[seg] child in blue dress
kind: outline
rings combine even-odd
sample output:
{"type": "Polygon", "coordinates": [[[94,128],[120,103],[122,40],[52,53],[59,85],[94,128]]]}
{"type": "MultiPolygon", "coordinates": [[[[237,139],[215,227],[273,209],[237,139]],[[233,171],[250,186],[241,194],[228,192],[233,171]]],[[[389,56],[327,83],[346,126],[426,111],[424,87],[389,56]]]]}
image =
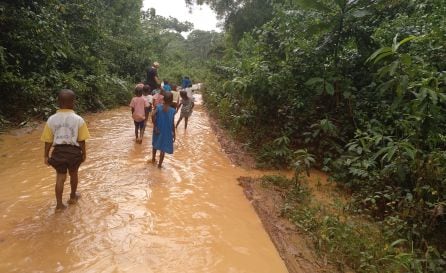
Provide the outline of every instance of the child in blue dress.
{"type": "Polygon", "coordinates": [[[156,163],[156,156],[157,150],[160,150],[160,157],[158,165],[158,168],[161,168],[164,159],[165,153],[173,154],[173,143],[175,140],[175,133],[174,118],[176,110],[171,107],[173,97],[171,92],[166,92],[164,96],[164,104],[160,104],[156,106],[155,110],[152,116],[153,128],[152,147],[153,145],[152,156],[152,163],[156,163]]]}

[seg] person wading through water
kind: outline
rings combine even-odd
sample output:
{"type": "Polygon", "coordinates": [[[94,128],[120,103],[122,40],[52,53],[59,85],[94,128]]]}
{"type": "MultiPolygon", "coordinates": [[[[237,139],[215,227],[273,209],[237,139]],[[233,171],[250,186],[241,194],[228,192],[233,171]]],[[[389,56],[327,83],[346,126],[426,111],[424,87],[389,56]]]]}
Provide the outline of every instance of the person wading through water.
{"type": "Polygon", "coordinates": [[[75,93],[71,90],[67,89],[62,89],[58,95],[59,110],[53,115],[49,117],[42,133],[41,140],[45,142],[44,151],[44,163],[49,166],[50,164],[56,171],[56,184],[55,188],[56,200],[56,211],[65,209],[66,207],[62,201],[62,196],[64,187],[64,183],[67,177],[67,169],[70,176],[71,194],[67,204],[75,204],[80,196],[77,194],[78,178],[78,171],[79,167],[86,159],[86,145],[85,140],[91,137],[84,119],[74,112],[75,93]],[[50,151],[52,147],[53,149],[50,157],[50,151]]]}

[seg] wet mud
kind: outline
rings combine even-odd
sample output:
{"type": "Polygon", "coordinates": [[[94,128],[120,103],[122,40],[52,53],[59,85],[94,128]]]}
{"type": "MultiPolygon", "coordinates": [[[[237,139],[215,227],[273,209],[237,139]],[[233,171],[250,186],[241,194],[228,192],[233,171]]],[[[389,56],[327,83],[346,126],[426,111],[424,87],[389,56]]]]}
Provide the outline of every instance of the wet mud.
{"type": "MultiPolygon", "coordinates": [[[[174,155],[166,155],[162,170],[148,163],[151,156],[151,127],[148,128],[142,144],[136,144],[130,112],[127,107],[85,116],[92,136],[87,145],[87,160],[80,168],[79,192],[82,196],[77,205],[71,205],[62,213],[54,214],[55,201],[54,190],[55,172],[43,164],[43,144],[39,141],[42,125],[33,130],[6,133],[0,136],[0,272],[210,272],[266,272],[287,272],[287,268],[270,239],[256,213],[238,185],[237,178],[241,176],[254,176],[260,174],[236,166],[226,156],[210,126],[207,113],[198,105],[191,118],[188,129],[184,130],[181,123],[178,129],[174,155]]],[[[67,180],[63,198],[65,203],[69,196],[69,184],[67,180]]]]}

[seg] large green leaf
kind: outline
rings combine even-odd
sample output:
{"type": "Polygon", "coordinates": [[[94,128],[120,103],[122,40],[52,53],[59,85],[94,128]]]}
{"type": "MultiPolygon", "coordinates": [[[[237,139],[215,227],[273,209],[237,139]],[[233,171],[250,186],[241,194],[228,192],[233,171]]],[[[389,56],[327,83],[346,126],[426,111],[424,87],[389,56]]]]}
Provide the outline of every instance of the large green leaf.
{"type": "Polygon", "coordinates": [[[399,42],[396,42],[396,40],[397,36],[396,35],[394,41],[393,50],[394,52],[398,51],[399,47],[410,41],[411,41],[417,38],[416,36],[409,36],[405,38],[399,42]]]}
{"type": "Polygon", "coordinates": [[[372,61],[375,63],[384,58],[393,54],[395,54],[394,53],[391,47],[382,47],[374,52],[366,61],[366,62],[370,62],[372,61]]]}

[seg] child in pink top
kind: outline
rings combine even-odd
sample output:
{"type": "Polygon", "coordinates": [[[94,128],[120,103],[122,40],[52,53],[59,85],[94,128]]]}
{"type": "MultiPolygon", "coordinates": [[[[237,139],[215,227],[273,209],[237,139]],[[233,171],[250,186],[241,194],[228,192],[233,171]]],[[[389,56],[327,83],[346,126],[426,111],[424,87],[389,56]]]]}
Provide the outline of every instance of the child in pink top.
{"type": "Polygon", "coordinates": [[[157,105],[162,104],[163,104],[164,95],[163,91],[157,90],[154,91],[156,92],[153,96],[153,108],[156,109],[157,105]]]}
{"type": "Polygon", "coordinates": [[[136,143],[142,143],[142,139],[144,134],[145,124],[148,117],[148,111],[146,110],[149,106],[147,100],[142,96],[143,90],[143,85],[138,84],[135,89],[135,95],[132,99],[129,106],[131,107],[132,115],[133,121],[134,119],[135,131],[136,143]]]}

